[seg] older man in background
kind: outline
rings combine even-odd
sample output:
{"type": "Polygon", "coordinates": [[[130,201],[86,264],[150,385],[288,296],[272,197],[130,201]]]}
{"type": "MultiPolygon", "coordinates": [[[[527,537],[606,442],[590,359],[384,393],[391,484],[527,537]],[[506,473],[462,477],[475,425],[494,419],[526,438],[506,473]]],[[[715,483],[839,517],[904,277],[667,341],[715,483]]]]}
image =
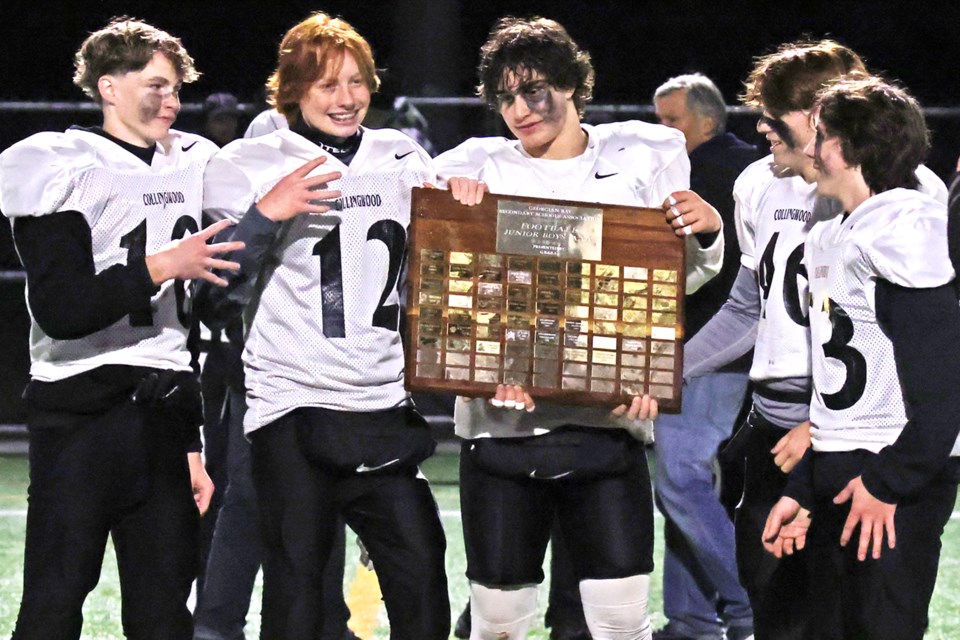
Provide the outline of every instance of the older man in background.
{"type": "MultiPolygon", "coordinates": [[[[753,634],[753,621],[748,596],[738,580],[733,524],[715,489],[714,472],[718,448],[731,434],[745,397],[748,381],[749,357],[705,376],[688,380],[683,394],[682,411],[679,415],[661,415],[656,425],[657,467],[655,477],[656,501],[666,520],[663,584],[664,613],[669,623],[653,634],[658,640],[711,639],[727,638],[740,640],[753,634]]],[[[686,298],[685,337],[690,340],[725,302],[738,270],[739,251],[734,221],[733,183],[742,170],[760,156],[756,147],[725,131],[727,115],[723,96],[711,80],[698,73],[671,78],[655,91],[654,104],[659,121],[684,133],[691,166],[691,189],[717,209],[723,219],[726,248],[720,275],[686,298]]]]}

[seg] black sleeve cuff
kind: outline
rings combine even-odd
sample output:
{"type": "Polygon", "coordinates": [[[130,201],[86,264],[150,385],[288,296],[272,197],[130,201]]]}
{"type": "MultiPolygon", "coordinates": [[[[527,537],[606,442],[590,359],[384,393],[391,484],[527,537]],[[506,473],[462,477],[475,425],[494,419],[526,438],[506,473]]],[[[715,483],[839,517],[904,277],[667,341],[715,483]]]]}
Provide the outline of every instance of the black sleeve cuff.
{"type": "Polygon", "coordinates": [[[805,509],[812,510],[813,502],[813,458],[815,454],[812,450],[808,448],[801,460],[788,475],[787,484],[784,491],[783,496],[793,498],[805,509]]]}
{"type": "Polygon", "coordinates": [[[695,236],[702,249],[703,248],[707,248],[713,245],[720,233],[720,231],[716,231],[712,232],[708,232],[696,233],[695,236]]]}

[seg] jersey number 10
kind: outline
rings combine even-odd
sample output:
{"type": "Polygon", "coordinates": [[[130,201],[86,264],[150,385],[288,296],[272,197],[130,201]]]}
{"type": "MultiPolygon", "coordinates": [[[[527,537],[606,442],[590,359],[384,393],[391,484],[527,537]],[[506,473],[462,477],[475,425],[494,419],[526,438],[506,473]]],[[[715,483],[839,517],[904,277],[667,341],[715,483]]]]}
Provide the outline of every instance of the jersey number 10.
{"type": "MultiPolygon", "coordinates": [[[[147,223],[145,219],[136,227],[120,238],[120,247],[127,249],[127,265],[136,260],[144,259],[146,255],[147,223]]],[[[186,282],[178,279],[174,283],[174,289],[176,300],[176,307],[178,320],[183,327],[189,328],[190,322],[190,304],[186,294],[186,282]]],[[[193,217],[184,215],[175,222],[171,236],[171,241],[181,239],[189,233],[196,233],[199,229],[199,225],[193,217]]],[[[131,326],[138,327],[153,326],[153,312],[151,307],[148,305],[142,309],[133,311],[128,315],[131,326]]]]}

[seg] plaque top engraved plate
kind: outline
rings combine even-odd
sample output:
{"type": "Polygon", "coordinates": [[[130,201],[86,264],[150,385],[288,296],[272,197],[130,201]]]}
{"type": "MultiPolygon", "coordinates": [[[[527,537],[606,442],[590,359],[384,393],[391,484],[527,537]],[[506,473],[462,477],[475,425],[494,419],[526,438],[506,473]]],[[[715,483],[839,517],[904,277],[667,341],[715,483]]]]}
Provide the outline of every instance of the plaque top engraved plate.
{"type": "Polygon", "coordinates": [[[466,208],[442,190],[413,189],[409,254],[408,343],[406,382],[409,390],[446,391],[474,397],[492,397],[498,384],[523,384],[534,397],[573,404],[616,406],[636,394],[649,393],[658,399],[661,412],[679,411],[682,382],[684,244],[665,221],[661,210],[488,194],[480,205],[466,208]]]}

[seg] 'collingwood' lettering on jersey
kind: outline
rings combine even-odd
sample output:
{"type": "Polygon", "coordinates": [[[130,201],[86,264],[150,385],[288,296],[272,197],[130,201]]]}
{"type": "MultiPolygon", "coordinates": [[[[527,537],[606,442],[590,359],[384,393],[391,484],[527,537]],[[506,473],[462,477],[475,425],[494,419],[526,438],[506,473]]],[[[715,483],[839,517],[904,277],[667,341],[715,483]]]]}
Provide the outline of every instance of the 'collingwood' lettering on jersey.
{"type": "MultiPolygon", "coordinates": [[[[55,215],[59,212],[74,211],[82,213],[90,228],[95,272],[159,251],[162,247],[199,229],[202,198],[202,178],[205,165],[217,146],[196,135],[171,130],[169,136],[158,144],[151,167],[106,137],[92,131],[70,129],[63,133],[43,132],[14,145],[0,156],[0,206],[7,217],[55,215]]],[[[41,381],[59,380],[109,363],[182,370],[189,369],[189,355],[185,346],[189,321],[188,298],[184,281],[166,281],[153,296],[149,312],[133,314],[87,337],[61,341],[48,337],[34,321],[30,332],[31,376],[41,381]]]]}
{"type": "Polygon", "coordinates": [[[185,203],[185,197],[183,192],[177,191],[175,192],[163,192],[145,193],[142,197],[143,204],[148,206],[159,205],[165,205],[173,203],[181,204],[185,203]]]}
{"type": "MultiPolygon", "coordinates": [[[[254,300],[246,312],[248,330],[244,358],[249,407],[244,424],[248,432],[271,422],[297,407],[310,406],[349,411],[375,411],[397,406],[408,400],[403,385],[404,359],[399,331],[401,307],[399,290],[409,224],[411,188],[435,180],[430,158],[417,144],[399,131],[365,129],[357,153],[348,167],[331,155],[314,173],[341,172],[343,177],[328,186],[342,193],[327,213],[295,216],[281,226],[266,273],[260,275],[254,300]]],[[[325,151],[297,133],[284,129],[256,138],[238,140],[228,145],[211,161],[205,177],[204,209],[215,219],[226,217],[239,218],[284,176],[325,151]]]]}
{"type": "Polygon", "coordinates": [[[361,207],[378,207],[382,205],[382,197],[378,194],[365,194],[363,195],[354,195],[346,197],[342,197],[333,201],[332,209],[339,211],[350,208],[361,207]]]}
{"type": "Polygon", "coordinates": [[[786,208],[788,209],[777,209],[774,213],[774,220],[790,220],[804,222],[809,222],[812,216],[812,212],[804,209],[786,208]]]}

